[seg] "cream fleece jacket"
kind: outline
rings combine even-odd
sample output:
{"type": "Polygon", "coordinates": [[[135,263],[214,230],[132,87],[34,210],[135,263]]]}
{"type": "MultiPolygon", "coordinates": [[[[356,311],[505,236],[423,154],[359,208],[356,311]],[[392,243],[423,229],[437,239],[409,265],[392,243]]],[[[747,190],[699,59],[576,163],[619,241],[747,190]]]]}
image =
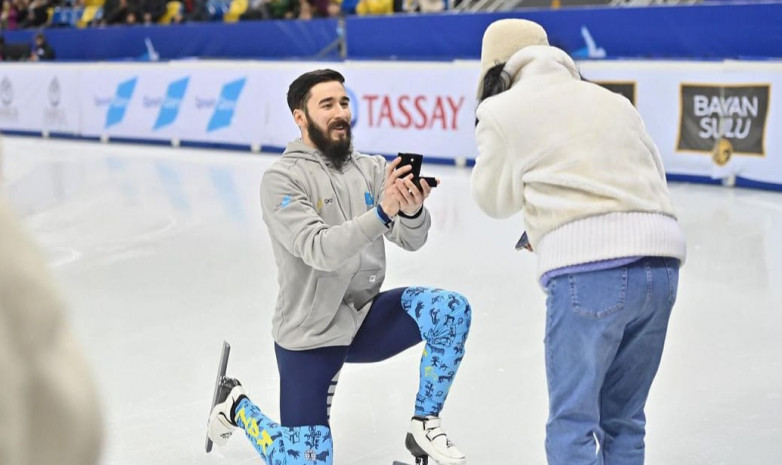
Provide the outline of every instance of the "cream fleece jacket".
{"type": "Polygon", "coordinates": [[[473,196],[480,208],[492,217],[506,218],[524,209],[524,219],[530,242],[538,256],[538,275],[560,267],[630,256],[663,256],[677,258],[683,262],[686,256],[685,240],[676,218],[659,152],[647,132],[639,114],[626,98],[581,79],[574,62],[564,51],[548,46],[530,46],[522,49],[510,58],[505,67],[513,80],[510,89],[485,100],[478,107],[476,133],[479,154],[472,175],[473,196]]]}
{"type": "Polygon", "coordinates": [[[45,263],[34,244],[22,229],[11,210],[0,199],[0,317],[0,465],[92,465],[98,463],[102,434],[102,423],[98,396],[85,359],[70,329],[62,302],[51,280],[45,263]]]}

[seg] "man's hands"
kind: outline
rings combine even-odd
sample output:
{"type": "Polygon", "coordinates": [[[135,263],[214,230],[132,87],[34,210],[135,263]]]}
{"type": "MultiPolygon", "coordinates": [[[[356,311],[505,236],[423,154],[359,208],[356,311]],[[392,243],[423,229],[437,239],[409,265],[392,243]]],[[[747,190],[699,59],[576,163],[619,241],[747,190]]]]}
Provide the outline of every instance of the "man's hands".
{"type": "Polygon", "coordinates": [[[396,216],[400,211],[407,215],[413,216],[422,207],[424,200],[428,197],[431,192],[431,188],[424,179],[420,181],[421,188],[420,191],[413,182],[413,174],[410,172],[412,168],[410,165],[406,165],[399,169],[396,168],[401,162],[401,158],[397,157],[388,165],[385,182],[383,199],[380,203],[381,208],[390,217],[396,216]]]}

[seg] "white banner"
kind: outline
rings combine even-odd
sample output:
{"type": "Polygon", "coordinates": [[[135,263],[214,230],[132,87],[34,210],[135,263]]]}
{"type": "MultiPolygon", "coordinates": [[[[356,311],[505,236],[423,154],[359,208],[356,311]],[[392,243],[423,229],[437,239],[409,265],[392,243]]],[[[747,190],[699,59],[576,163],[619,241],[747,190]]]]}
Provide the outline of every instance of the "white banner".
{"type": "Polygon", "coordinates": [[[158,88],[164,84],[156,81],[153,76],[159,76],[160,81],[167,73],[159,67],[135,66],[107,66],[93,69],[81,75],[82,95],[81,109],[82,113],[82,134],[88,136],[101,136],[106,135],[124,137],[151,138],[151,130],[157,110],[145,105],[144,96],[159,94],[158,88]],[[156,74],[155,68],[161,69],[156,74]]]}
{"type": "Polygon", "coordinates": [[[351,66],[348,72],[348,90],[354,93],[351,97],[356,103],[355,119],[356,147],[366,146],[383,153],[414,152],[452,158],[474,158],[475,84],[479,70],[474,67],[434,64],[408,64],[404,66],[389,63],[382,66],[375,65],[351,66]]]}
{"type": "MultiPolygon", "coordinates": [[[[190,61],[161,64],[5,64],[0,72],[0,130],[55,132],[151,140],[207,142],[281,148],[300,135],[285,101],[289,85],[300,73],[329,66],[343,73],[351,103],[355,148],[366,153],[418,152],[428,157],[471,159],[475,157],[474,116],[478,63],[474,61],[443,63],[357,62],[331,63],[309,62],[226,62],[190,61]]],[[[626,96],[636,105],[661,153],[669,174],[719,178],[735,176],[755,181],[782,185],[782,134],[770,129],[782,126],[782,106],[773,89],[782,87],[782,64],[759,62],[694,63],[690,62],[594,61],[579,63],[585,77],[626,96]]]]}
{"type": "Polygon", "coordinates": [[[782,88],[782,65],[774,63],[754,63],[732,62],[710,63],[586,62],[581,64],[582,74],[590,80],[611,85],[624,84],[634,87],[635,103],[661,153],[666,170],[670,174],[717,178],[739,177],[766,183],[782,184],[782,134],[772,129],[782,127],[782,101],[774,99],[773,87],[782,88]]]}
{"type": "MultiPolygon", "coordinates": [[[[345,75],[345,84],[351,103],[354,144],[360,152],[390,154],[401,152],[413,152],[448,158],[474,158],[474,118],[475,102],[474,91],[478,70],[474,64],[434,63],[375,63],[350,62],[328,66],[345,75]]],[[[263,90],[271,106],[266,123],[271,130],[265,145],[284,147],[286,143],[299,135],[298,129],[293,122],[286,98],[289,84],[299,75],[307,71],[324,67],[324,63],[294,63],[270,71],[263,90]]]]}
{"type": "Polygon", "coordinates": [[[0,72],[0,129],[77,134],[80,126],[79,93],[78,78],[81,72],[78,68],[46,64],[4,64],[0,72]]]}
{"type": "Polygon", "coordinates": [[[266,132],[258,117],[266,106],[259,95],[260,74],[249,70],[237,71],[238,66],[222,69],[216,67],[169,65],[139,65],[132,67],[126,66],[110,67],[82,74],[82,89],[83,131],[84,135],[166,140],[181,140],[249,145],[260,145],[266,132]]]}
{"type": "MultiPolygon", "coordinates": [[[[268,139],[268,130],[262,118],[268,107],[262,79],[263,74],[253,67],[234,65],[223,69],[211,69],[193,68],[189,74],[189,88],[181,103],[181,115],[169,131],[182,140],[250,145],[259,145],[268,139]]],[[[175,85],[182,85],[173,83],[169,85],[169,93],[175,85]]]]}

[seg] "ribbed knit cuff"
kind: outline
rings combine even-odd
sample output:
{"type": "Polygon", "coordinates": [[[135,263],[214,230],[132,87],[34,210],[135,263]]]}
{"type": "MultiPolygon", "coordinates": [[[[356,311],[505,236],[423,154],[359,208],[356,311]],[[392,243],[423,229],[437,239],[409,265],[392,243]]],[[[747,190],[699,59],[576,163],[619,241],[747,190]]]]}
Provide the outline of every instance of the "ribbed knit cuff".
{"type": "Polygon", "coordinates": [[[640,256],[658,256],[676,258],[684,263],[686,256],[686,241],[676,218],[660,213],[628,212],[626,213],[613,213],[585,218],[565,224],[542,236],[535,246],[535,251],[538,257],[538,278],[548,271],[568,266],[618,258],[640,256]]]}
{"type": "Polygon", "coordinates": [[[413,219],[417,218],[422,214],[424,209],[423,204],[416,213],[412,215],[408,215],[404,213],[404,212],[400,210],[398,214],[400,217],[408,219],[413,219]]]}

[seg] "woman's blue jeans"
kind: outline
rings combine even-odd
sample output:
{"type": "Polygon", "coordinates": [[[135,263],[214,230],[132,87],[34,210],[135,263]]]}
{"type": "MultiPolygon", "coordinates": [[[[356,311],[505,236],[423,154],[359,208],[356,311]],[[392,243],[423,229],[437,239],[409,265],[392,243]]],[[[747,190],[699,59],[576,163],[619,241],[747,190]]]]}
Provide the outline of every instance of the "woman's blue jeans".
{"type": "Polygon", "coordinates": [[[639,465],[644,463],[645,405],[651,385],[660,363],[669,319],[677,294],[679,261],[671,258],[645,257],[628,265],[611,269],[557,276],[548,282],[547,313],[545,344],[546,366],[549,396],[549,417],[546,427],[546,450],[549,465],[639,465]]]}

